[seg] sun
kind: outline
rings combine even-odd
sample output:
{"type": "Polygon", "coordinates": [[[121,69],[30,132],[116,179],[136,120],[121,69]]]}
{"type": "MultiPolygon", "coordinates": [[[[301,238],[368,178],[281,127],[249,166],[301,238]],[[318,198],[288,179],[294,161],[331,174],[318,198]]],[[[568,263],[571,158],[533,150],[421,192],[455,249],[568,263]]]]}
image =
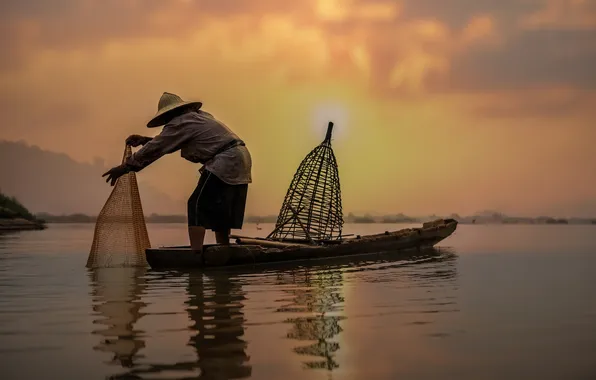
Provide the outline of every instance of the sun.
{"type": "Polygon", "coordinates": [[[347,128],[349,121],[349,114],[348,107],[339,102],[328,101],[330,102],[321,102],[314,106],[312,114],[312,128],[313,132],[317,138],[324,139],[329,121],[334,123],[333,134],[333,139],[336,140],[343,138],[346,134],[347,128]]]}

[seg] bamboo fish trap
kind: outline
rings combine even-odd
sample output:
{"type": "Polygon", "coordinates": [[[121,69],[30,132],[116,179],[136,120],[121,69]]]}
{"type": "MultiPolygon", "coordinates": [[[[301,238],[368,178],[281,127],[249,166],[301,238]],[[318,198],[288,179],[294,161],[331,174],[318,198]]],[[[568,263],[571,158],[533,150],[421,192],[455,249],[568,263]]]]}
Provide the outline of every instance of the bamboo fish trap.
{"type": "Polygon", "coordinates": [[[340,183],[337,161],[331,145],[333,123],[329,122],[325,139],[306,156],[299,166],[288,189],[274,229],[267,238],[273,240],[300,240],[312,243],[319,241],[340,240],[342,236],[343,218],[340,183]]]}

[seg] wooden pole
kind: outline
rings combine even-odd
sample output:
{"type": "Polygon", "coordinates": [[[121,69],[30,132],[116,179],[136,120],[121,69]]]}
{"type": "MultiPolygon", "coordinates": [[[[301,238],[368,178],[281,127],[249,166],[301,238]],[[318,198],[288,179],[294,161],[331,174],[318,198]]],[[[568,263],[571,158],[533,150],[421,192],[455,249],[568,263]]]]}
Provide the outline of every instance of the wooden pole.
{"type": "Polygon", "coordinates": [[[306,244],[291,243],[274,241],[268,240],[260,239],[245,237],[237,237],[235,242],[239,245],[253,245],[266,247],[285,248],[292,248],[305,247],[312,248],[312,245],[306,244]]]}

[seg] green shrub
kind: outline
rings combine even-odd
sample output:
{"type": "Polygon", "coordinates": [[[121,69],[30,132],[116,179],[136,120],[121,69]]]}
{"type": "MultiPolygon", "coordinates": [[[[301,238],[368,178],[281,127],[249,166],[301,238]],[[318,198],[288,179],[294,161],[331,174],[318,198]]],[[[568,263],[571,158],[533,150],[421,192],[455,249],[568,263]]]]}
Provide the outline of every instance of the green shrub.
{"type": "Polygon", "coordinates": [[[21,218],[33,221],[37,219],[30,213],[28,209],[24,206],[14,197],[9,197],[5,195],[0,192],[0,218],[8,218],[12,219],[17,218],[21,218]]]}

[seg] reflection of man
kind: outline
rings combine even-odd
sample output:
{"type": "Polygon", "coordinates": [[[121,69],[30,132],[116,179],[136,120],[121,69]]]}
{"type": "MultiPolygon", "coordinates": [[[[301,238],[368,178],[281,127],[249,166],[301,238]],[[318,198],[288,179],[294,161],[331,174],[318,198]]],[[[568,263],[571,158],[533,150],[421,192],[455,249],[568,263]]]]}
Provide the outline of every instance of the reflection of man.
{"type": "Polygon", "coordinates": [[[197,333],[191,338],[190,345],[196,348],[199,359],[199,367],[204,377],[209,378],[236,379],[251,377],[252,369],[248,364],[249,358],[246,353],[247,343],[241,338],[244,334],[244,314],[242,310],[245,297],[240,284],[224,275],[217,275],[209,278],[209,282],[204,282],[202,274],[198,273],[190,276],[188,290],[189,296],[188,311],[197,333]]]}
{"type": "Polygon", "coordinates": [[[200,379],[234,379],[249,378],[252,374],[252,368],[249,363],[249,358],[246,353],[247,343],[241,338],[244,334],[244,323],[243,302],[245,298],[241,285],[236,281],[224,275],[211,276],[208,281],[204,281],[202,273],[190,273],[187,290],[188,298],[186,302],[189,318],[193,324],[188,345],[195,348],[198,359],[186,361],[177,361],[173,364],[149,364],[145,362],[142,366],[133,369],[128,373],[111,377],[115,379],[137,379],[144,378],[148,374],[155,376],[162,372],[174,373],[179,370],[187,375],[191,372],[200,372],[200,379]]]}
{"type": "Polygon", "coordinates": [[[138,172],[163,156],[180,150],[182,157],[191,162],[203,164],[198,185],[188,201],[188,219],[189,237],[192,250],[198,253],[202,253],[205,230],[209,229],[215,232],[217,244],[229,244],[230,229],[242,229],[248,185],[251,181],[251,171],[252,163],[250,154],[243,141],[225,125],[203,110],[201,102],[185,102],[175,94],[164,93],[159,102],[159,110],[152,120],[146,126],[150,128],[164,126],[160,134],[154,138],[132,135],[127,138],[126,143],[134,147],[144,145],[141,149],[132,155],[124,164],[114,167],[103,175],[113,186],[119,177],[131,171],[138,172]]]}

